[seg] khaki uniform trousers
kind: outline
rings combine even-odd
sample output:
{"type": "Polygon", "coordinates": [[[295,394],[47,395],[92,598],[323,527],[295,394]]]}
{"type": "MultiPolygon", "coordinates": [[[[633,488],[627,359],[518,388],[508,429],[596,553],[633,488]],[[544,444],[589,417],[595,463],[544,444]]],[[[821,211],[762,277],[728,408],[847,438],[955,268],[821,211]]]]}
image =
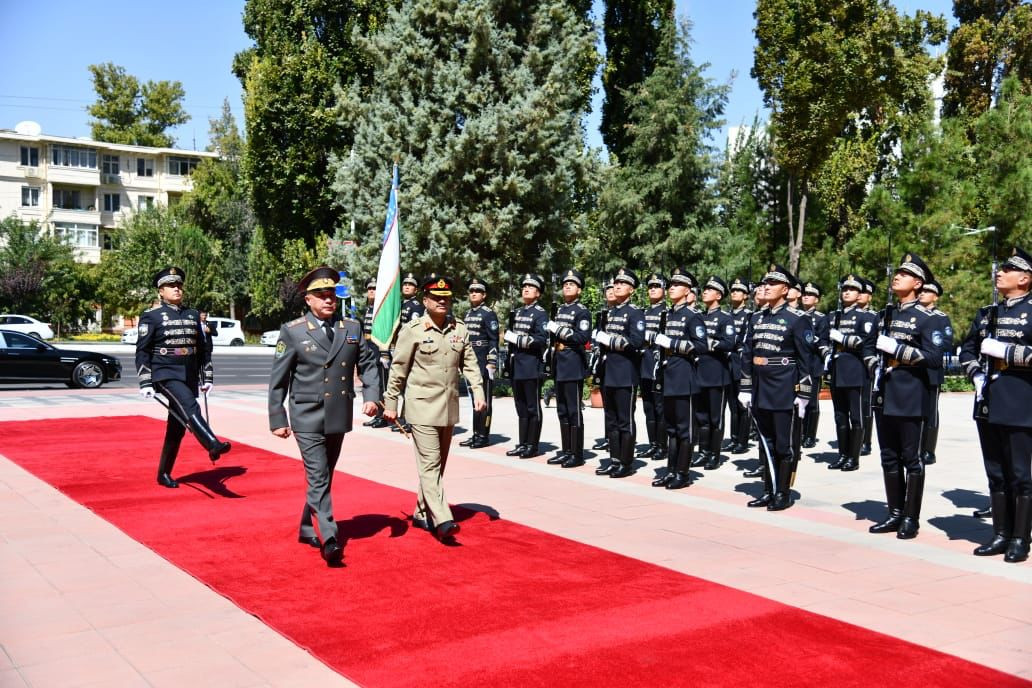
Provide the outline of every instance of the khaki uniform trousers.
{"type": "Polygon", "coordinates": [[[416,508],[412,518],[428,521],[435,527],[445,522],[455,520],[444,494],[442,482],[453,432],[453,426],[434,426],[413,424],[410,429],[414,441],[419,483],[416,508]]]}

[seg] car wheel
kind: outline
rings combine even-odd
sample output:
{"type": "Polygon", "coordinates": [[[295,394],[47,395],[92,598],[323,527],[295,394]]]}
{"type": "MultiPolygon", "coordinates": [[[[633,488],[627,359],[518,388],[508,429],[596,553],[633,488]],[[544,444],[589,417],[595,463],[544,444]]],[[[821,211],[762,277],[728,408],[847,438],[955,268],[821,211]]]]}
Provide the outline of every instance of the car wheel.
{"type": "Polygon", "coordinates": [[[101,386],[104,381],[104,372],[100,365],[92,361],[82,361],[75,366],[72,375],[72,383],[76,386],[82,388],[96,388],[101,386]]]}
{"type": "Polygon", "coordinates": [[[240,339],[236,339],[232,340],[230,345],[233,346],[242,346],[244,345],[244,341],[240,339]]]}

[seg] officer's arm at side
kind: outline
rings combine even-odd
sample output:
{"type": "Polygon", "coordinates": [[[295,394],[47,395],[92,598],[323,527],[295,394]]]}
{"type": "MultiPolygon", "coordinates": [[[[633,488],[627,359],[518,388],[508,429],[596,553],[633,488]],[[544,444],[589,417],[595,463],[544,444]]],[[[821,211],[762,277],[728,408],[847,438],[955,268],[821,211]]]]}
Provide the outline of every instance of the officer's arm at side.
{"type": "Polygon", "coordinates": [[[469,339],[468,330],[465,334],[463,342],[463,351],[462,374],[466,379],[467,383],[471,388],[474,396],[474,403],[479,402],[483,403],[486,402],[483,389],[483,380],[477,358],[469,339]]]}
{"type": "Polygon", "coordinates": [[[270,430],[275,430],[288,427],[288,419],[284,404],[289,392],[296,363],[296,351],[286,325],[282,325],[280,332],[279,339],[270,375],[268,398],[268,403],[270,430]]]}
{"type": "Polygon", "coordinates": [[[404,326],[399,329],[393,354],[393,359],[384,397],[384,410],[393,413],[397,412],[399,397],[404,390],[411,366],[417,338],[416,331],[410,327],[404,326]]]}

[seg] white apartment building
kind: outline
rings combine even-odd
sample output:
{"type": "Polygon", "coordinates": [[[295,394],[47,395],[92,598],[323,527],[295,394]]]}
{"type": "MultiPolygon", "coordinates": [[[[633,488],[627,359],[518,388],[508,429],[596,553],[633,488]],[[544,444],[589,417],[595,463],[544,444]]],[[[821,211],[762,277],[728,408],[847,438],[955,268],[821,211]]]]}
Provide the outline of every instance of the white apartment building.
{"type": "Polygon", "coordinates": [[[35,221],[46,231],[63,238],[74,247],[79,262],[99,263],[102,251],[112,247],[120,220],[128,214],[157,204],[172,205],[191,187],[190,175],[203,158],[217,158],[217,153],[107,143],[85,138],[72,138],[43,135],[35,123],[28,122],[17,125],[16,130],[0,129],[0,217],[14,216],[26,222],[35,221]]]}

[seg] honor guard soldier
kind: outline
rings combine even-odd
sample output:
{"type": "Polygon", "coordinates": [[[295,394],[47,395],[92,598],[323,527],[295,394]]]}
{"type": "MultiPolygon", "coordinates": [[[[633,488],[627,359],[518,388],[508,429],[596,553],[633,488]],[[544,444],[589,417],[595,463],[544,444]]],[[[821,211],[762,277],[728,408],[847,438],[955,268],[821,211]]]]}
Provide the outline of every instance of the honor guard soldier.
{"type": "MultiPolygon", "coordinates": [[[[366,306],[364,310],[362,330],[364,339],[368,347],[372,349],[381,362],[379,391],[381,399],[386,386],[387,368],[389,364],[389,356],[380,359],[381,352],[371,338],[376,287],[376,278],[370,278],[366,284],[366,306]]],[[[364,422],[363,426],[375,428],[381,428],[390,425],[382,417],[382,407],[378,407],[376,415],[364,422]]]]}
{"type": "Polygon", "coordinates": [[[1005,561],[1013,563],[1024,561],[1029,557],[1032,519],[1032,415],[1028,411],[1032,396],[1032,255],[1019,248],[1014,248],[1011,256],[995,274],[995,286],[1001,300],[983,308],[977,313],[961,350],[961,362],[976,389],[976,420],[980,420],[983,457],[989,485],[994,536],[989,542],[975,549],[974,554],[981,556],[1005,554],[1005,561]]]}
{"type": "Polygon", "coordinates": [[[362,338],[362,325],[356,320],[338,318],[335,288],[340,273],[326,266],[314,269],[301,279],[297,288],[304,293],[309,312],[281,327],[269,380],[268,407],[270,430],[275,436],[286,439],[293,433],[300,451],[306,478],[306,497],[301,516],[298,541],[302,544],[320,548],[323,558],[330,567],[340,566],[344,542],[339,539],[331,497],[332,483],[345,434],[352,431],[355,369],[357,364],[362,378],[363,412],[369,416],[375,415],[379,400],[380,370],[375,350],[362,338]]]}
{"type": "Polygon", "coordinates": [[[889,517],[868,529],[873,533],[896,532],[899,539],[910,539],[917,536],[925,476],[920,457],[921,428],[932,391],[931,371],[941,368],[944,337],[941,318],[918,303],[917,295],[923,284],[932,281],[932,272],[916,254],[908,253],[903,258],[892,279],[891,287],[899,306],[888,303],[880,318],[881,329],[875,344],[881,355],[875,378],[875,405],[879,408],[877,428],[889,517]]]}
{"type": "Polygon", "coordinates": [[[611,459],[609,467],[596,469],[598,474],[606,474],[613,478],[622,478],[633,474],[633,462],[636,436],[634,418],[637,389],[640,383],[640,353],[645,343],[645,323],[642,311],[629,300],[638,283],[637,276],[628,268],[620,268],[613,277],[615,304],[608,312],[605,330],[596,332],[593,339],[602,347],[604,358],[602,392],[604,400],[605,425],[611,459]]]}
{"type": "MultiPolygon", "coordinates": [[[[940,391],[945,379],[945,367],[928,371],[933,386],[928,409],[926,409],[925,420],[922,430],[921,447],[921,455],[922,463],[927,466],[936,463],[936,450],[939,427],[939,405],[940,391]]],[[[954,346],[954,332],[949,316],[936,306],[942,293],[942,287],[937,281],[933,280],[924,285],[918,295],[918,299],[922,306],[930,310],[943,321],[941,328],[943,335],[943,352],[947,362],[953,354],[954,346]]]]}
{"type": "MultiPolygon", "coordinates": [[[[751,283],[750,285],[753,303],[755,307],[748,320],[746,332],[743,341],[743,379],[744,377],[744,353],[745,343],[750,339],[753,328],[760,314],[766,307],[767,302],[766,291],[762,283],[751,283]]],[[[758,448],[760,455],[760,461],[755,469],[743,471],[743,477],[752,478],[763,477],[765,469],[765,455],[762,443],[758,448]]],[[[746,421],[750,424],[749,437],[755,441],[759,441],[759,434],[750,409],[746,405],[746,421]]],[[[739,387],[739,402],[747,398],[742,392],[740,382],[739,387]]]]}
{"type": "Polygon", "coordinates": [[[829,339],[832,344],[831,358],[827,366],[829,373],[839,456],[828,468],[832,470],[854,471],[858,469],[860,452],[864,434],[864,421],[861,397],[868,383],[869,370],[873,369],[876,360],[877,316],[858,307],[858,299],[863,287],[862,279],[852,273],[840,279],[840,308],[830,315],[829,339]]]}
{"type": "Polygon", "coordinates": [[[641,357],[641,393],[649,443],[649,447],[637,455],[642,458],[663,459],[666,453],[666,433],[664,425],[662,405],[662,391],[657,386],[656,369],[659,351],[653,344],[655,337],[661,330],[663,315],[666,311],[665,296],[666,281],[660,273],[652,273],[647,280],[647,291],[649,307],[644,310],[646,346],[641,357]]]}
{"type": "MultiPolygon", "coordinates": [[[[593,331],[604,330],[606,318],[610,309],[614,307],[616,303],[612,278],[607,278],[602,287],[604,306],[596,315],[593,331]]],[[[589,361],[592,377],[592,384],[601,389],[604,369],[604,353],[600,347],[593,347],[589,361]]],[[[594,450],[606,450],[610,447],[608,435],[605,431],[602,437],[598,438],[592,448],[594,450]]],[[[603,395],[602,400],[603,414],[605,406],[605,399],[603,395]]]]}
{"type": "MultiPolygon", "coordinates": [[[[816,283],[809,281],[804,284],[801,299],[804,311],[813,323],[813,329],[820,360],[826,361],[831,352],[831,345],[828,335],[830,327],[828,318],[826,314],[818,310],[819,302],[821,298],[821,289],[816,283]]],[[[819,396],[822,383],[822,367],[815,372],[812,398],[806,409],[806,414],[802,427],[802,436],[801,447],[806,448],[812,448],[816,446],[817,440],[816,436],[819,422],[819,396]]]]}
{"type": "Polygon", "coordinates": [[[795,462],[793,447],[794,427],[800,424],[812,395],[813,374],[819,360],[810,319],[802,311],[789,307],[786,298],[790,287],[798,281],[788,270],[773,263],[761,282],[767,306],[754,316],[752,328],[743,352],[742,403],[750,407],[759,429],[761,453],[764,466],[762,496],[747,503],[751,507],[765,507],[773,512],[792,506],[790,491],[795,462]]]}
{"type": "MultiPolygon", "coordinates": [[[[869,456],[872,452],[871,440],[874,425],[872,404],[873,394],[873,383],[874,367],[869,367],[865,386],[861,392],[862,413],[864,420],[864,433],[860,456],[869,456]]],[[[877,314],[870,306],[875,287],[873,281],[861,277],[863,287],[857,301],[857,305],[860,310],[871,313],[875,316],[876,324],[878,319],[877,314]]]]}
{"type": "Polygon", "coordinates": [[[517,446],[506,452],[506,456],[517,456],[521,458],[529,458],[540,455],[539,442],[542,423],[542,412],[540,398],[542,371],[542,357],[547,347],[548,337],[546,326],[549,317],[538,303],[544,284],[543,277],[527,272],[521,282],[521,297],[524,305],[515,312],[512,327],[505,332],[504,339],[513,351],[511,376],[513,395],[517,413],[519,433],[517,446]]]}
{"type": "Polygon", "coordinates": [[[695,400],[695,414],[699,432],[699,456],[691,465],[703,466],[705,470],[718,469],[721,463],[720,452],[723,438],[725,395],[731,383],[731,356],[736,344],[736,334],[733,318],[719,307],[727,289],[726,282],[714,275],[709,277],[702,290],[701,300],[705,309],[702,317],[707,333],[707,349],[698,353],[697,370],[700,389],[695,400]]]}
{"type": "Polygon", "coordinates": [[[666,315],[663,331],[655,339],[655,344],[659,349],[659,376],[662,382],[663,406],[667,436],[667,472],[651,482],[653,486],[669,489],[680,489],[691,484],[690,466],[695,442],[694,399],[700,391],[697,368],[698,357],[708,351],[706,326],[702,318],[689,304],[689,296],[696,285],[695,276],[682,266],[678,266],[671,272],[668,293],[672,305],[666,315]]]}
{"type": "Polygon", "coordinates": [[[401,288],[403,300],[401,306],[399,318],[399,325],[402,326],[417,318],[422,316],[425,312],[425,307],[420,301],[418,296],[419,280],[413,272],[407,272],[403,275],[401,288]]]}
{"type": "Polygon", "coordinates": [[[478,277],[469,281],[467,288],[471,308],[463,319],[469,334],[470,344],[476,356],[480,370],[485,401],[485,409],[481,411],[474,411],[472,436],[458,444],[474,448],[481,448],[490,445],[490,430],[492,414],[492,397],[493,381],[497,372],[499,325],[497,314],[485,305],[487,288],[486,282],[478,277]]]}
{"type": "Polygon", "coordinates": [[[548,463],[570,468],[583,465],[584,429],[582,409],[583,383],[589,372],[585,347],[591,339],[591,313],[579,300],[584,282],[583,274],[576,270],[568,269],[562,277],[562,293],[564,303],[556,311],[555,319],[547,323],[546,329],[554,338],[552,373],[555,381],[555,391],[561,439],[561,449],[557,455],[548,459],[548,463]]]}
{"type": "Polygon", "coordinates": [[[749,318],[753,312],[747,305],[750,291],[748,283],[740,277],[735,279],[729,287],[730,309],[729,314],[733,319],[736,335],[735,348],[730,357],[732,382],[727,396],[730,414],[730,437],[731,441],[730,452],[734,454],[742,454],[748,452],[748,441],[750,426],[747,411],[738,398],[742,373],[742,350],[749,323],[749,318]]]}
{"type": "Polygon", "coordinates": [[[179,483],[170,476],[187,426],[207,452],[212,462],[231,449],[231,444],[218,439],[201,413],[197,400],[198,390],[206,394],[213,386],[213,369],[202,331],[199,312],[183,306],[183,288],[185,273],[179,267],[168,267],[156,274],[153,281],[160,298],[160,304],[142,313],[139,322],[135,359],[141,396],[149,400],[158,392],[167,398],[169,411],[156,481],[167,488],[177,488],[179,483]]]}

